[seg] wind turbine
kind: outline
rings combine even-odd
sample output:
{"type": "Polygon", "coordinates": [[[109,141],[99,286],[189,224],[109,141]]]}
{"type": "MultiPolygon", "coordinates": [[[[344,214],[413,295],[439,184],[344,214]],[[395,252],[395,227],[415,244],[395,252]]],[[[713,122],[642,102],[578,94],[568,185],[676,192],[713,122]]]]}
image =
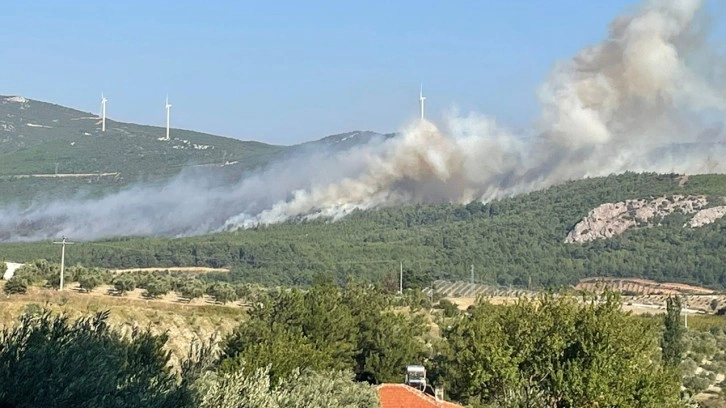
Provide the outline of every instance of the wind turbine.
{"type": "Polygon", "coordinates": [[[421,84],[419,100],[420,102],[420,117],[422,121],[424,118],[424,110],[426,97],[424,96],[423,95],[422,84],[421,84]]]}
{"type": "Polygon", "coordinates": [[[170,108],[173,106],[169,103],[168,96],[167,94],[165,107],[166,109],[166,136],[164,140],[169,140],[170,138],[170,108]]]}
{"type": "Polygon", "coordinates": [[[102,108],[102,132],[105,132],[106,127],[105,123],[106,119],[106,102],[109,101],[105,98],[103,92],[102,94],[101,102],[102,108]]]}

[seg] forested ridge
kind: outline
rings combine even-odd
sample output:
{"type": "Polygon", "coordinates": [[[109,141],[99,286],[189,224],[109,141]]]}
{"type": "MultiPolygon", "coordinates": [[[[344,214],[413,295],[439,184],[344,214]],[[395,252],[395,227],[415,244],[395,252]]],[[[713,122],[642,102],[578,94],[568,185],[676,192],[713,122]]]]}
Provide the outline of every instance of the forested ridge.
{"type": "MultiPolygon", "coordinates": [[[[214,278],[237,281],[255,282],[271,285],[309,284],[318,273],[328,274],[341,282],[351,275],[365,281],[380,281],[398,272],[399,262],[403,262],[405,276],[424,283],[433,279],[470,279],[470,266],[474,266],[476,281],[488,283],[542,287],[568,285],[586,276],[628,276],[700,284],[717,288],[726,286],[724,220],[696,229],[683,228],[685,214],[675,213],[665,218],[658,227],[634,229],[614,238],[582,244],[564,244],[564,237],[589,211],[603,203],[676,194],[700,194],[715,197],[726,196],[726,175],[692,175],[687,180],[676,174],[625,174],[574,181],[539,191],[486,203],[473,202],[467,205],[419,205],[355,212],[339,221],[296,221],[242,231],[179,239],[145,238],[127,238],[76,244],[67,251],[66,263],[108,268],[190,266],[231,267],[231,272],[214,278]]],[[[56,262],[60,259],[60,247],[47,243],[0,245],[0,259],[19,262],[43,258],[56,262]]]]}

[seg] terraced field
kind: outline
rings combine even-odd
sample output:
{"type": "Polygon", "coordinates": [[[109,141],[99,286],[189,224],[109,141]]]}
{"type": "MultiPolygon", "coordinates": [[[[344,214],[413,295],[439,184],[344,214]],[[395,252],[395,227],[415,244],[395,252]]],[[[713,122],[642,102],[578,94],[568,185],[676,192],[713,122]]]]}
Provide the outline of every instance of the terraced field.
{"type": "Polygon", "coordinates": [[[512,286],[497,286],[459,281],[454,281],[436,280],[431,288],[427,288],[423,291],[427,294],[433,293],[434,291],[440,293],[449,298],[474,298],[479,296],[508,297],[518,298],[518,297],[535,295],[538,292],[524,288],[512,286]]]}
{"type": "Polygon", "coordinates": [[[717,293],[713,290],[708,288],[684,284],[672,283],[661,283],[651,280],[632,278],[614,278],[597,277],[582,279],[575,287],[575,289],[593,292],[601,291],[605,288],[626,294],[630,293],[634,294],[653,295],[657,294],[664,295],[708,295],[717,293]]]}

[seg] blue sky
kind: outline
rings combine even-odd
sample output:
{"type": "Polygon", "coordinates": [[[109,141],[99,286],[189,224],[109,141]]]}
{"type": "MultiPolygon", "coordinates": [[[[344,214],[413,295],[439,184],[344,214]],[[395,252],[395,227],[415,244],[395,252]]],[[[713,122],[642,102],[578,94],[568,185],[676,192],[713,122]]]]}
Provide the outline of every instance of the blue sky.
{"type": "Polygon", "coordinates": [[[513,126],[525,126],[539,112],[534,92],[554,63],[605,37],[609,20],[640,3],[632,0],[585,1],[573,0],[443,1],[439,0],[355,1],[279,1],[261,2],[229,1],[29,1],[6,2],[0,20],[0,94],[17,94],[97,113],[102,90],[108,99],[108,114],[112,119],[158,125],[164,125],[164,98],[168,92],[172,105],[172,126],[277,144],[291,144],[352,130],[395,131],[418,114],[418,84],[423,82],[431,119],[438,120],[451,107],[490,114],[513,126]]]}

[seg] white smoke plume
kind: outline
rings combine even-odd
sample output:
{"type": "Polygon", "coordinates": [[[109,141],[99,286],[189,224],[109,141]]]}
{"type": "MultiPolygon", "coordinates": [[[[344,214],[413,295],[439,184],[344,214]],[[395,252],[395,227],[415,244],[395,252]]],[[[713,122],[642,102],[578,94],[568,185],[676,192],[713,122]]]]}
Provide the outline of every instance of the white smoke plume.
{"type": "Polygon", "coordinates": [[[40,240],[65,235],[82,240],[124,235],[191,235],[279,222],[302,217],[329,217],[336,219],[353,210],[414,203],[463,203],[478,199],[484,201],[541,188],[566,180],[630,171],[697,173],[726,171],[726,166],[717,160],[726,150],[726,139],[720,131],[726,106],[725,82],[698,70],[698,60],[719,60],[706,47],[701,0],[649,0],[632,14],[621,16],[611,23],[608,37],[601,43],[583,50],[572,59],[557,65],[538,92],[543,111],[534,129],[520,135],[498,125],[494,119],[475,114],[449,117],[442,129],[427,121],[416,121],[391,139],[378,140],[330,155],[320,152],[276,163],[234,185],[213,188],[204,178],[182,175],[161,189],[142,185],[100,198],[39,204],[24,210],[0,209],[0,240],[40,240]]]}

